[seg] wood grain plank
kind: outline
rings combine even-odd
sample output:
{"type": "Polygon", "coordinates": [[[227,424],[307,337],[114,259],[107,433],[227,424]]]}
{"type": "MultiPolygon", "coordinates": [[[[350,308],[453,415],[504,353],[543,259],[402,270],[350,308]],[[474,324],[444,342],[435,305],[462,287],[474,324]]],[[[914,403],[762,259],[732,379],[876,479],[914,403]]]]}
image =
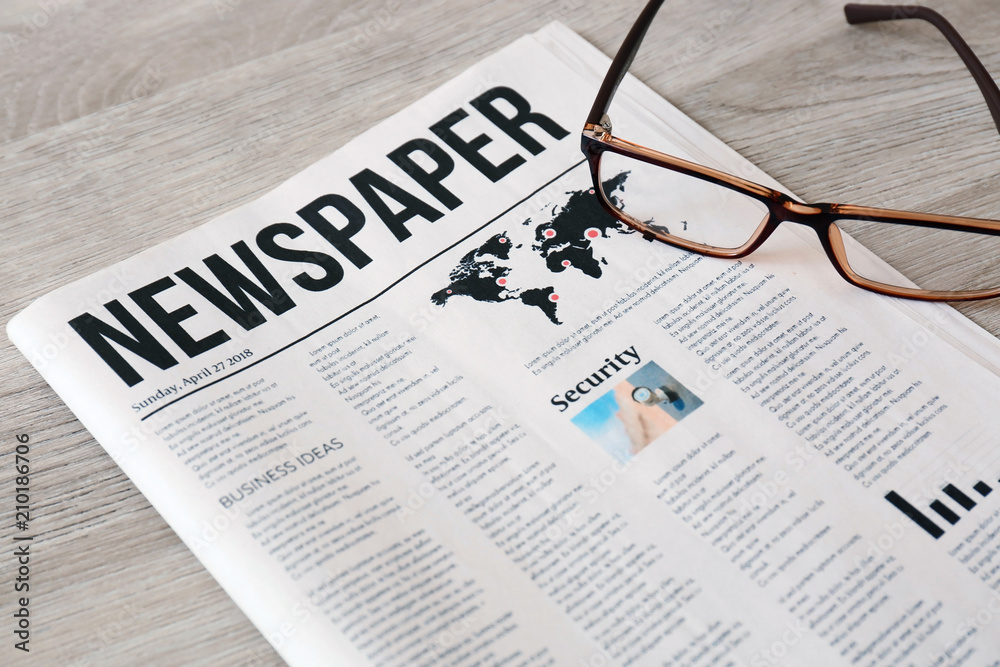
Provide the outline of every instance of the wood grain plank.
{"type": "Polygon", "coordinates": [[[363,36],[393,28],[399,2],[388,0],[380,2],[325,2],[321,0],[293,0],[277,3],[264,0],[160,0],[138,3],[122,0],[83,2],[76,0],[20,0],[0,7],[0,55],[8,64],[0,74],[0,92],[5,104],[5,121],[0,140],[10,140],[178,85],[338,31],[363,36]]]}

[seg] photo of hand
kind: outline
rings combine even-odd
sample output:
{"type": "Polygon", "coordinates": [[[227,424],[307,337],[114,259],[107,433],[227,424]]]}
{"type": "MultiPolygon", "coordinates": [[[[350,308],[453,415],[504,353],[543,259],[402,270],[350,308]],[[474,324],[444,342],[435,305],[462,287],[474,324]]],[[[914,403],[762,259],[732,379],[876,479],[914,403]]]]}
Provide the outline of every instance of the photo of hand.
{"type": "Polygon", "coordinates": [[[624,463],[670,430],[682,419],[703,404],[701,400],[654,362],[649,362],[584,409],[572,421],[615,458],[624,463]]]}

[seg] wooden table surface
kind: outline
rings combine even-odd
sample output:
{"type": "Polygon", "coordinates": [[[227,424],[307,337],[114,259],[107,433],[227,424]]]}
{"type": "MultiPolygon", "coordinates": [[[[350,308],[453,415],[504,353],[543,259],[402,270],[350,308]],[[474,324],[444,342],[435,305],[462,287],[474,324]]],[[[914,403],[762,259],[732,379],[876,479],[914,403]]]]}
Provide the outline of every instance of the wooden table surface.
{"type": "MultiPolygon", "coordinates": [[[[36,298],[257,197],[515,38],[558,18],[610,55],[616,49],[643,2],[437,0],[433,2],[310,0],[5,0],[0,6],[0,142],[0,228],[3,232],[0,313],[3,324],[36,298]]],[[[806,200],[843,202],[1000,218],[1000,139],[974,83],[943,38],[923,22],[851,28],[834,0],[686,0],[667,3],[633,71],[658,92],[806,200]]],[[[4,337],[0,349],[0,638],[0,664],[123,665],[128,664],[281,665],[277,655],[36,372],[4,337]],[[14,435],[30,434],[32,475],[31,654],[13,649],[14,435]]],[[[1000,7],[990,0],[930,1],[951,20],[989,69],[1000,74],[1000,7]]],[[[1000,301],[960,308],[995,335],[1000,334],[1000,301]]]]}

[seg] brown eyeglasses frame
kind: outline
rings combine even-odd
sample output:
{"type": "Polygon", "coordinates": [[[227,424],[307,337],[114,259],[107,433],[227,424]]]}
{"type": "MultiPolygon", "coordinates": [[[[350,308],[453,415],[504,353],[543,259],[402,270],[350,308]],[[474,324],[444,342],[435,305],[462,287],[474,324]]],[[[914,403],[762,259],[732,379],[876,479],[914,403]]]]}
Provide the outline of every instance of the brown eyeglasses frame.
{"type": "MultiPolygon", "coordinates": [[[[598,93],[583,130],[581,148],[589,163],[596,195],[604,209],[649,240],[657,240],[703,255],[725,258],[740,258],[752,253],[785,221],[802,224],[814,229],[827,255],[839,274],[851,284],[887,296],[930,301],[972,301],[1000,296],[1000,289],[953,292],[892,286],[859,276],[850,267],[842,234],[835,221],[846,218],[1000,236],[1000,221],[939,215],[832,203],[804,204],[786,194],[744,179],[612,136],[612,125],[607,113],[613,98],[663,0],[651,0],[645,7],[617,53],[598,93]],[[745,245],[733,249],[718,248],[655,232],[616,207],[602,188],[600,173],[601,158],[605,152],[615,153],[720,185],[762,202],[769,211],[745,245]]],[[[847,21],[852,24],[913,18],[926,20],[939,29],[953,46],[977,82],[997,126],[1000,131],[1000,90],[970,48],[947,20],[935,11],[922,6],[848,4],[844,7],[847,21]]]]}

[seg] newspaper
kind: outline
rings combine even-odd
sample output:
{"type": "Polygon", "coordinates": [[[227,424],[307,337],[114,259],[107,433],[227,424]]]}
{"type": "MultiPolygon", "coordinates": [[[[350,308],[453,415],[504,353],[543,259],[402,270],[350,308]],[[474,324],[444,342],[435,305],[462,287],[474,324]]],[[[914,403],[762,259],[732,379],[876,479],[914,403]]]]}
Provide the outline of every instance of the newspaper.
{"type": "MultiPolygon", "coordinates": [[[[904,304],[856,289],[840,280],[813,240],[788,225],[750,258],[733,262],[696,256],[631,234],[599,209],[579,146],[579,129],[608,60],[569,29],[555,24],[515,42],[251,204],[36,301],[8,325],[10,337],[286,661],[293,665],[987,665],[1000,659],[1000,490],[998,342],[943,305],[904,304]]],[[[633,78],[626,79],[615,112],[616,126],[632,126],[658,149],[776,186],[774,182],[633,78]]],[[[629,172],[604,185],[627,198],[629,172]]]]}

